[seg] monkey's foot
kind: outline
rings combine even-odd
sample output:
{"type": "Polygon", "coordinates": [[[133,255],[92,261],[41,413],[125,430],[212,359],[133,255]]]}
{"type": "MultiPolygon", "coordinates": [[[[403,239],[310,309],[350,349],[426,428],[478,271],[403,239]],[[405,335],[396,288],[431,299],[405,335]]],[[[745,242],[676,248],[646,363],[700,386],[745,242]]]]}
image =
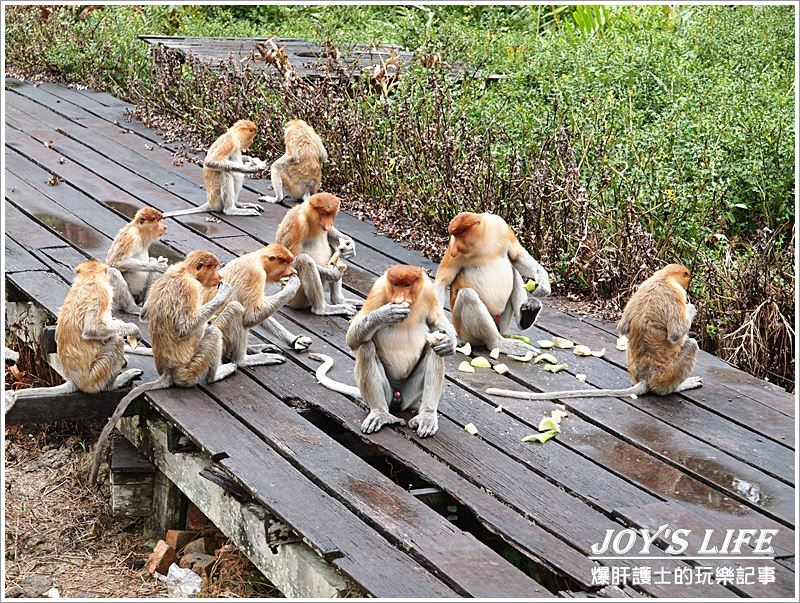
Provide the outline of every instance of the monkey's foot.
{"type": "Polygon", "coordinates": [[[236,206],[240,208],[251,209],[255,209],[260,212],[264,212],[264,209],[262,206],[255,203],[243,202],[239,202],[236,206]]]}
{"type": "Polygon", "coordinates": [[[215,373],[211,382],[215,382],[225,378],[229,376],[235,372],[237,368],[237,365],[233,363],[226,363],[220,365],[217,369],[215,373]]]}
{"type": "Polygon", "coordinates": [[[264,195],[260,197],[259,196],[258,201],[270,203],[274,204],[279,202],[279,199],[276,197],[265,195],[264,195]]]}
{"type": "Polygon", "coordinates": [[[436,411],[422,411],[409,421],[408,426],[412,429],[416,429],[419,436],[423,438],[433,436],[438,430],[438,416],[436,411]]]}
{"type": "Polygon", "coordinates": [[[125,313],[134,315],[139,316],[142,309],[142,307],[134,304],[120,308],[121,311],[125,313]]]}
{"type": "Polygon", "coordinates": [[[298,336],[292,343],[293,348],[298,351],[302,351],[307,350],[311,346],[312,342],[311,338],[306,336],[298,336]]]}
{"type": "Polygon", "coordinates": [[[698,376],[694,376],[688,378],[680,384],[677,387],[675,391],[678,392],[701,387],[703,385],[702,378],[698,376]]]}
{"type": "Polygon", "coordinates": [[[241,361],[237,365],[245,367],[280,364],[285,362],[285,357],[279,354],[265,353],[249,354],[241,361]]]}
{"type": "Polygon", "coordinates": [[[118,389],[124,387],[128,385],[135,379],[141,376],[144,372],[140,369],[129,369],[122,372],[116,379],[113,385],[113,389],[118,389]]]}
{"type": "Polygon", "coordinates": [[[311,310],[313,314],[324,316],[335,315],[340,315],[350,317],[354,316],[358,310],[353,304],[327,304],[319,308],[312,308],[311,310]]]}
{"type": "Polygon", "coordinates": [[[541,302],[535,298],[529,297],[522,305],[520,309],[520,314],[518,323],[521,329],[525,330],[526,329],[533,325],[542,308],[541,302]]]}
{"type": "Polygon", "coordinates": [[[282,351],[279,347],[271,344],[254,344],[247,347],[247,354],[270,353],[280,354],[282,351]]]}
{"type": "Polygon", "coordinates": [[[498,345],[492,347],[499,347],[502,354],[511,355],[523,356],[529,352],[536,354],[540,353],[540,350],[517,339],[501,338],[498,345]]]}
{"type": "Polygon", "coordinates": [[[389,413],[384,411],[379,411],[371,410],[362,423],[361,428],[362,433],[369,434],[373,433],[381,429],[383,426],[397,424],[401,426],[406,424],[404,420],[389,413]]]}

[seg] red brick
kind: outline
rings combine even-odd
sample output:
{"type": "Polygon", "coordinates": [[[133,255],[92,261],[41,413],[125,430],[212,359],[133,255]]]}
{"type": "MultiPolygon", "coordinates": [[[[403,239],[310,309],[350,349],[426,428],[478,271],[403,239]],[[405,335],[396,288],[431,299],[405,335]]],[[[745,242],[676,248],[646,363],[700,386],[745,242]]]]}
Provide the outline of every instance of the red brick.
{"type": "Polygon", "coordinates": [[[165,537],[166,542],[178,553],[182,552],[186,544],[197,538],[198,534],[196,531],[182,530],[167,530],[165,537]]]}
{"type": "Polygon", "coordinates": [[[175,549],[163,540],[159,540],[148,560],[147,567],[147,571],[151,574],[157,572],[163,575],[167,574],[169,566],[176,560],[176,554],[175,549]]]}
{"type": "Polygon", "coordinates": [[[214,550],[214,546],[210,539],[205,537],[200,537],[185,545],[183,550],[184,554],[197,553],[207,554],[212,552],[214,550]]]}
{"type": "Polygon", "coordinates": [[[184,568],[190,568],[201,577],[210,575],[216,561],[215,557],[211,555],[200,553],[190,553],[181,558],[179,565],[184,568]]]}
{"type": "Polygon", "coordinates": [[[193,503],[189,502],[186,514],[186,522],[185,526],[187,530],[201,531],[214,526],[211,522],[193,503]]]}

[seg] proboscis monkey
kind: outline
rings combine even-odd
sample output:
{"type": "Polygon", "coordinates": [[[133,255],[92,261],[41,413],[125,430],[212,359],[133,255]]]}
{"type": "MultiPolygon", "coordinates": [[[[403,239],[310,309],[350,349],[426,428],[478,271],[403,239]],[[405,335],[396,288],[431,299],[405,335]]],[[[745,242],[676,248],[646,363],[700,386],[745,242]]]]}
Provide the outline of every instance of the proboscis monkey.
{"type": "Polygon", "coordinates": [[[342,248],[341,257],[347,258],[355,256],[355,247],[352,239],[338,231],[333,225],[340,206],[340,199],[329,193],[317,193],[288,211],[278,227],[276,240],[295,256],[294,265],[300,278],[301,288],[288,304],[292,308],[300,309],[310,307],[313,314],[354,316],[359,300],[345,298],[342,289],[342,271],[340,266],[326,266],[335,250],[342,248]],[[330,304],[326,303],[323,282],[327,284],[330,292],[330,304]]]}
{"type": "Polygon", "coordinates": [[[550,295],[550,282],[547,272],[521,245],[510,226],[499,216],[489,213],[462,212],[452,219],[447,228],[451,236],[449,245],[440,263],[434,285],[440,303],[444,305],[448,286],[450,290],[450,306],[454,324],[459,337],[466,342],[489,349],[499,348],[503,354],[521,355],[538,350],[519,340],[503,337],[512,317],[516,317],[519,326],[524,329],[532,325],[541,308],[539,297],[550,295]],[[532,296],[528,296],[523,283],[523,277],[533,279],[537,284],[532,296]]]}
{"type": "Polygon", "coordinates": [[[124,343],[126,337],[141,337],[137,325],[112,318],[113,293],[107,265],[96,260],[81,262],[75,269],[75,279],[61,307],[56,325],[57,356],[65,383],[52,387],[32,388],[6,392],[10,400],[42,396],[57,396],[81,391],[89,394],[123,388],[143,372],[138,369],[122,370],[125,364],[124,343]]]}
{"type": "Polygon", "coordinates": [[[455,353],[456,334],[436,297],[431,281],[422,269],[414,266],[398,265],[391,268],[375,282],[361,310],[353,320],[347,332],[347,343],[355,351],[355,376],[358,388],[339,383],[325,376],[333,363],[331,358],[321,354],[309,354],[312,358],[323,361],[316,374],[321,384],[335,391],[361,399],[366,402],[371,410],[361,426],[362,433],[373,433],[385,425],[404,424],[403,420],[391,414],[389,410],[419,407],[418,413],[408,424],[421,437],[433,436],[438,429],[437,409],[444,383],[444,362],[442,357],[455,353]]]}
{"type": "Polygon", "coordinates": [[[271,244],[257,251],[246,254],[226,264],[220,271],[220,276],[234,290],[231,299],[241,303],[244,309],[241,324],[230,322],[228,330],[223,330],[224,350],[238,366],[283,362],[285,358],[279,354],[267,353],[273,346],[254,346],[259,351],[248,354],[247,339],[251,328],[261,324],[274,339],[296,350],[305,350],[312,344],[309,337],[293,334],[272,316],[278,309],[292,299],[300,287],[300,281],[292,264],[294,257],[286,248],[279,244],[271,244]],[[265,296],[265,285],[276,283],[284,278],[289,278],[283,289],[270,296],[265,296]]]}
{"type": "Polygon", "coordinates": [[[131,222],[119,230],[106,257],[106,263],[112,268],[109,272],[112,277],[112,286],[114,293],[115,307],[120,307],[127,312],[139,313],[140,309],[137,305],[143,302],[154,280],[167,269],[168,263],[165,258],[154,258],[149,255],[149,246],[163,235],[167,228],[162,215],[158,210],[148,207],[138,209],[131,222]]]}
{"type": "Polygon", "coordinates": [[[258,200],[273,203],[281,202],[286,194],[295,199],[305,201],[312,195],[319,191],[321,180],[321,163],[328,161],[328,154],[319,136],[309,124],[299,119],[292,119],[284,125],[285,154],[271,165],[271,183],[276,196],[262,196],[258,200]]]}
{"type": "Polygon", "coordinates": [[[491,388],[485,390],[490,394],[526,399],[553,399],[586,397],[642,395],[649,392],[665,395],[702,386],[702,378],[691,375],[698,351],[698,343],[687,336],[696,311],[694,305],[687,302],[687,292],[690,281],[690,271],[682,264],[671,264],[659,270],[642,284],[627,303],[618,326],[619,333],[628,337],[627,358],[628,371],[633,385],[627,389],[577,390],[537,393],[491,388]]]}
{"type": "Polygon", "coordinates": [[[199,207],[164,213],[163,217],[171,217],[211,211],[221,212],[226,215],[251,216],[259,215],[263,209],[259,204],[238,202],[238,198],[244,183],[244,174],[256,173],[266,169],[266,164],[261,159],[241,154],[252,145],[257,132],[256,124],[249,120],[240,120],[235,123],[209,147],[203,165],[203,175],[204,185],[207,192],[207,202],[199,207]]]}
{"type": "Polygon", "coordinates": [[[183,261],[168,268],[164,275],[154,283],[141,314],[143,319],[148,320],[154,358],[159,379],[135,387],[120,402],[99,436],[90,475],[90,483],[94,483],[101,458],[110,433],[131,402],[144,392],[167,388],[171,386],[190,387],[202,382],[211,383],[227,377],[237,369],[234,363],[222,364],[223,342],[222,333],[231,321],[241,321],[243,306],[233,300],[217,315],[212,324],[208,322],[232,294],[232,289],[222,281],[218,271],[219,262],[214,255],[206,251],[191,251],[183,261]],[[205,289],[219,286],[212,300],[203,304],[205,289]]]}

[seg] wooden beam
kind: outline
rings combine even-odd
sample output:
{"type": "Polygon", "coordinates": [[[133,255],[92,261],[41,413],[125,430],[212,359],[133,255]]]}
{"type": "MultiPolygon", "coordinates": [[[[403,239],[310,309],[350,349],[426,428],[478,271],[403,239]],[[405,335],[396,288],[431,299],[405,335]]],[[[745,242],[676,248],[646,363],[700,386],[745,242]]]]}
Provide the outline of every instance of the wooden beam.
{"type": "Polygon", "coordinates": [[[167,446],[168,425],[162,420],[149,420],[140,424],[139,416],[122,418],[118,426],[123,435],[151,455],[155,466],[186,495],[248,558],[286,598],[327,598],[347,596],[363,596],[360,590],[352,585],[304,542],[291,542],[287,535],[291,530],[270,516],[264,508],[255,504],[241,504],[219,486],[200,476],[200,472],[206,467],[211,459],[207,454],[170,453],[167,446]]]}

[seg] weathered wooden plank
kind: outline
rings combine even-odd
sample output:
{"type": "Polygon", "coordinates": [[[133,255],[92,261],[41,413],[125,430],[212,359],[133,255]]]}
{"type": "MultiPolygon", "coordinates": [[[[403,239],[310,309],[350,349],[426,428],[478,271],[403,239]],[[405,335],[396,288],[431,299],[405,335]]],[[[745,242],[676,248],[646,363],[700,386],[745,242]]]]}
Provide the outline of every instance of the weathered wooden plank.
{"type": "MultiPolygon", "coordinates": [[[[691,400],[695,404],[712,412],[792,448],[794,444],[794,430],[793,421],[786,419],[786,415],[760,402],[761,396],[754,398],[730,388],[722,383],[709,372],[708,359],[712,355],[700,352],[694,373],[704,378],[703,388],[682,392],[680,397],[691,400]]],[[[557,331],[595,349],[606,348],[606,359],[615,366],[624,370],[627,366],[626,353],[615,348],[615,336],[548,308],[543,313],[539,325],[551,332],[557,331]]]]}
{"type": "Polygon", "coordinates": [[[6,279],[11,282],[21,291],[31,299],[49,311],[53,317],[57,317],[57,311],[64,299],[69,286],[65,281],[51,272],[37,271],[25,271],[6,275],[6,279]]]}
{"type": "MultiPolygon", "coordinates": [[[[478,597],[537,597],[550,595],[546,590],[469,534],[461,531],[430,508],[304,419],[245,375],[237,374],[223,382],[205,387],[230,412],[315,482],[342,502],[364,520],[414,557],[425,561],[463,594],[478,597]],[[227,395],[232,390],[237,391],[235,396],[227,395]]],[[[255,367],[248,372],[258,377],[276,371],[275,367],[255,367]]]]}
{"type": "MultiPolygon", "coordinates": [[[[686,555],[692,555],[699,551],[707,530],[715,530],[717,534],[724,533],[719,527],[689,512],[685,508],[668,502],[638,507],[626,507],[618,510],[617,514],[625,520],[655,532],[664,524],[668,524],[672,532],[677,529],[688,530],[685,534],[688,545],[686,555]]],[[[754,568],[772,567],[775,571],[776,582],[765,584],[734,584],[730,587],[744,596],[760,598],[783,597],[791,598],[794,593],[794,573],[772,560],[746,559],[738,559],[735,554],[726,559],[705,559],[696,561],[700,566],[715,568],[719,567],[754,568]]],[[[754,551],[747,545],[741,547],[741,556],[754,556],[754,551]]],[[[759,533],[763,526],[753,524],[751,528],[755,534],[759,533]]],[[[669,539],[659,538],[665,546],[669,544],[669,539]]],[[[722,535],[716,542],[717,546],[721,543],[722,535]]]]}
{"type": "Polygon", "coordinates": [[[5,237],[5,273],[40,270],[47,271],[50,269],[35,257],[29,253],[20,245],[9,236],[5,237]]]}
{"type": "Polygon", "coordinates": [[[161,413],[214,458],[224,457],[218,462],[229,470],[254,496],[282,521],[294,529],[345,574],[371,594],[383,596],[412,597],[453,596],[453,592],[427,571],[398,550],[350,512],[340,503],[322,491],[218,404],[198,390],[177,388],[168,391],[152,392],[147,396],[161,413]]]}

